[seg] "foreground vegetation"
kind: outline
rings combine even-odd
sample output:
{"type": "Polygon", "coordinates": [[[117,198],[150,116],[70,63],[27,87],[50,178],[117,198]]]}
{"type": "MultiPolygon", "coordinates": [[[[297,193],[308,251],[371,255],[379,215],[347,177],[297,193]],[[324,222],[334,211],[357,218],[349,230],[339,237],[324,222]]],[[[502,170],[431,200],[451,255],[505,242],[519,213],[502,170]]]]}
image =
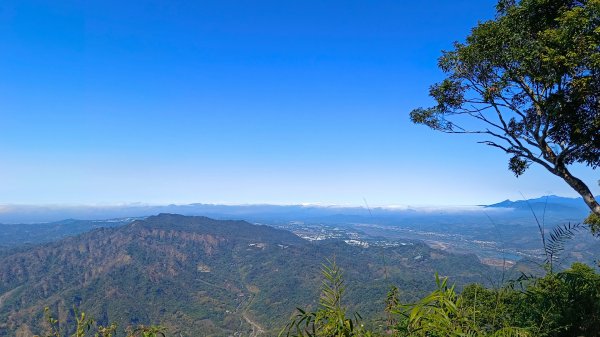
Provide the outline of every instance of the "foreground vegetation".
{"type": "MultiPolygon", "coordinates": [[[[78,312],[75,317],[75,321],[72,328],[75,331],[69,336],[76,337],[83,337],[87,336],[102,337],[114,337],[118,335],[118,327],[114,322],[106,326],[99,324],[92,318],[90,318],[83,312],[78,312]]],[[[135,328],[129,327],[124,330],[126,337],[166,337],[166,328],[158,325],[148,326],[141,325],[135,328]]],[[[47,307],[45,312],[47,327],[47,331],[44,337],[65,337],[69,335],[66,331],[70,327],[62,328],[60,322],[51,315],[47,307]]],[[[35,335],[34,337],[43,337],[35,335]]]]}
{"type": "Polygon", "coordinates": [[[406,304],[399,301],[397,288],[393,286],[388,295],[386,309],[388,316],[384,331],[368,330],[358,314],[349,315],[342,303],[345,288],[339,267],[334,262],[323,268],[324,281],[321,294],[319,309],[311,312],[300,309],[280,334],[287,337],[352,336],[374,336],[382,334],[400,337],[448,337],[471,336],[475,337],[524,336],[549,337],[600,336],[600,275],[587,265],[574,263],[571,268],[558,273],[549,273],[544,277],[537,279],[523,277],[497,289],[486,288],[478,284],[472,284],[459,294],[448,283],[448,279],[435,276],[436,290],[414,303],[406,304]]]}

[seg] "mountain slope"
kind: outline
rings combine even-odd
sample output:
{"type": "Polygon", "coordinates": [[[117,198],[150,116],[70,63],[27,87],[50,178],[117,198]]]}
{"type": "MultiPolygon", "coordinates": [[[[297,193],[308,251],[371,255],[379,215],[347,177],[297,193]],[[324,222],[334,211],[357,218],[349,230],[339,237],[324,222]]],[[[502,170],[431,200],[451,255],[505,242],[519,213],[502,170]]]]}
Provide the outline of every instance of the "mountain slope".
{"type": "Polygon", "coordinates": [[[47,223],[19,224],[0,224],[0,249],[5,249],[42,243],[56,241],[71,236],[87,232],[97,228],[112,227],[117,227],[132,222],[136,218],[119,218],[121,219],[98,220],[83,220],[69,219],[47,223]]]}
{"type": "Polygon", "coordinates": [[[348,290],[348,305],[369,317],[375,317],[382,312],[384,295],[390,284],[397,284],[408,301],[431,287],[434,270],[449,276],[460,285],[466,282],[485,281],[492,274],[492,270],[480,264],[474,256],[459,256],[433,250],[422,243],[389,248],[374,247],[365,249],[336,241],[310,243],[289,232],[239,221],[218,221],[207,218],[162,214],[116,228],[104,228],[60,241],[19,251],[0,258],[0,323],[0,336],[26,335],[39,332],[44,307],[49,306],[62,322],[73,318],[71,307],[75,305],[91,314],[101,322],[114,321],[123,326],[139,324],[160,323],[166,325],[174,335],[191,336],[228,336],[238,332],[246,336],[252,329],[273,334],[298,306],[315,305],[320,282],[319,265],[327,258],[335,257],[339,265],[346,270],[348,290]]]}

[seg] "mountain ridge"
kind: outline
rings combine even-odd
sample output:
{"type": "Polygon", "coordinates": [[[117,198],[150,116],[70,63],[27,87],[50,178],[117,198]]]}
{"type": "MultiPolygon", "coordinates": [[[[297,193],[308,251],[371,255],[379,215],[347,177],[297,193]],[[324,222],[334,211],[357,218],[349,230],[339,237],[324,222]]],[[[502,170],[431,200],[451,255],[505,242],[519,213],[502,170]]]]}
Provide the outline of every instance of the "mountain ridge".
{"type": "Polygon", "coordinates": [[[172,335],[197,336],[200,331],[205,335],[228,336],[237,332],[245,334],[255,328],[248,321],[256,322],[269,333],[274,333],[298,306],[315,306],[320,282],[319,265],[333,256],[346,271],[349,305],[369,317],[380,313],[386,293],[392,283],[403,289],[403,298],[410,301],[432,287],[434,271],[450,277],[459,285],[473,282],[484,282],[495,271],[479,263],[475,255],[456,255],[430,248],[423,243],[387,248],[376,247],[362,248],[334,240],[308,242],[287,231],[240,221],[224,221],[201,217],[161,214],[118,227],[98,229],[59,241],[37,245],[0,258],[0,323],[0,336],[29,336],[40,331],[44,306],[48,306],[62,322],[73,320],[73,304],[96,317],[101,324],[112,320],[123,326],[141,324],[160,323],[168,326],[172,335]]]}
{"type": "Polygon", "coordinates": [[[556,212],[571,212],[573,213],[590,211],[581,197],[577,198],[571,198],[552,195],[536,198],[514,201],[507,199],[498,203],[485,206],[487,208],[507,208],[511,209],[531,211],[532,209],[538,211],[538,210],[556,212]]]}

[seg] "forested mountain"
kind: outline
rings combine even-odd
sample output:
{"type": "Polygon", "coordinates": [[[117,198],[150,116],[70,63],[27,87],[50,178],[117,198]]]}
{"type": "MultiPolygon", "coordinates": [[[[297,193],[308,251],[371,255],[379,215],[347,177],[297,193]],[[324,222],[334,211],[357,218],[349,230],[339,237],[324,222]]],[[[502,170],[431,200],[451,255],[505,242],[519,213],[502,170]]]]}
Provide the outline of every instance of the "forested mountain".
{"type": "Polygon", "coordinates": [[[35,244],[56,241],[66,237],[90,231],[99,228],[120,226],[132,222],[136,218],[118,218],[120,219],[98,220],[82,220],[68,219],[60,221],[45,223],[19,224],[0,224],[0,249],[4,249],[35,244]]]}
{"type": "Polygon", "coordinates": [[[327,240],[316,242],[306,241],[287,231],[252,224],[242,221],[220,221],[207,218],[162,214],[119,227],[99,229],[59,241],[16,251],[0,259],[0,336],[31,336],[42,328],[44,307],[49,306],[62,323],[73,319],[72,307],[76,306],[97,318],[101,322],[116,322],[122,326],[155,323],[166,325],[173,336],[225,336],[258,329],[273,334],[298,306],[315,306],[320,282],[319,267],[326,258],[335,258],[340,266],[346,270],[348,301],[351,310],[358,310],[374,324],[382,317],[385,295],[390,285],[397,284],[405,301],[415,299],[433,286],[433,276],[435,271],[460,285],[472,282],[486,283],[498,280],[494,270],[481,264],[474,255],[456,255],[432,249],[423,244],[413,243],[385,248],[352,246],[341,241],[327,240]]]}
{"type": "MultiPolygon", "coordinates": [[[[302,236],[318,236],[323,229],[340,238],[358,238],[363,241],[398,240],[416,240],[457,253],[474,253],[480,258],[488,261],[508,259],[513,263],[523,258],[536,260],[542,257],[542,248],[537,219],[547,232],[558,226],[581,222],[589,213],[581,198],[567,198],[555,196],[518,201],[506,201],[486,206],[438,208],[380,208],[290,205],[286,206],[264,205],[240,205],[234,206],[193,204],[189,205],[101,207],[48,208],[6,207],[0,215],[0,221],[25,220],[37,219],[44,221],[61,216],[76,216],[83,220],[68,219],[51,222],[16,224],[0,223],[0,255],[4,255],[8,249],[58,240],[65,237],[79,234],[96,228],[120,226],[152,214],[165,213],[174,213],[186,215],[202,215],[217,219],[243,219],[250,222],[270,225],[274,227],[291,231],[302,236]],[[139,218],[110,218],[110,216],[134,215],[139,218]],[[84,219],[110,219],[106,220],[88,220],[84,219]]],[[[564,267],[575,261],[594,264],[600,244],[582,230],[579,237],[567,244],[564,267]]]]}

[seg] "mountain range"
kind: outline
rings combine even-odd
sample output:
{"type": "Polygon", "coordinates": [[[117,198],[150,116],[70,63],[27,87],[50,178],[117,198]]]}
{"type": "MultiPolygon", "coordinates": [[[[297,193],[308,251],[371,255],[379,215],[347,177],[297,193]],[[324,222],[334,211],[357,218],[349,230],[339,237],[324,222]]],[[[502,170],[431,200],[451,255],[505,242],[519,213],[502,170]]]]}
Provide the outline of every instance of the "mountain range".
{"type": "MultiPolygon", "coordinates": [[[[549,231],[555,226],[582,219],[588,212],[582,199],[550,196],[522,201],[505,201],[491,205],[463,208],[385,208],[251,205],[241,206],[206,205],[132,206],[121,208],[3,208],[0,219],[50,220],[63,215],[82,216],[85,220],[72,219],[40,223],[0,224],[0,336],[30,336],[43,330],[43,313],[46,306],[65,324],[74,319],[74,307],[88,312],[101,323],[116,322],[122,327],[140,324],[160,323],[168,327],[174,335],[189,336],[275,335],[297,306],[316,307],[320,282],[319,268],[328,259],[334,259],[346,272],[347,304],[373,322],[381,321],[384,296],[392,284],[400,286],[403,301],[414,300],[432,288],[434,272],[448,277],[459,286],[473,282],[491,284],[516,274],[523,258],[540,261],[541,253],[538,224],[549,231]],[[175,210],[188,215],[162,214],[150,217],[151,211],[175,210]],[[497,267],[512,267],[506,275],[497,267]],[[244,219],[251,222],[226,220],[232,218],[244,219]],[[114,215],[128,215],[121,218],[108,218],[114,215]],[[204,214],[214,218],[189,215],[204,214]]],[[[593,264],[600,251],[598,240],[582,232],[564,246],[563,267],[576,260],[593,264]]]]}
{"type": "Polygon", "coordinates": [[[133,204],[110,206],[68,206],[4,205],[0,207],[0,223],[33,223],[61,221],[65,219],[95,220],[102,219],[133,218],[162,213],[209,216],[216,219],[243,219],[254,222],[267,222],[306,221],[332,223],[363,222],[367,220],[376,220],[380,222],[393,223],[411,221],[416,218],[440,218],[452,216],[480,216],[483,211],[504,216],[530,214],[532,206],[536,211],[545,211],[550,215],[559,215],[563,218],[584,218],[589,212],[581,198],[569,198],[554,196],[548,196],[533,199],[518,201],[507,200],[490,205],[470,206],[461,207],[457,206],[415,207],[408,206],[398,207],[358,207],[308,205],[220,205],[216,204],[154,205],[133,204]]]}
{"type": "MultiPolygon", "coordinates": [[[[530,210],[533,208],[535,210],[545,210],[553,212],[589,212],[589,210],[582,198],[570,198],[552,195],[537,198],[513,201],[509,200],[505,200],[501,202],[485,206],[489,208],[509,208],[519,210],[530,210]]],[[[596,196],[596,198],[600,198],[600,196],[596,196]]]]}
{"type": "Polygon", "coordinates": [[[0,258],[0,336],[30,336],[43,330],[43,313],[46,306],[63,323],[72,322],[75,307],[95,317],[100,323],[115,322],[122,326],[156,323],[165,325],[173,336],[274,335],[299,305],[313,307],[317,304],[320,281],[319,267],[328,259],[335,259],[345,272],[347,291],[346,303],[369,319],[380,320],[386,292],[392,284],[400,287],[403,301],[413,300],[434,286],[433,277],[435,272],[448,277],[459,286],[473,282],[488,283],[500,280],[498,271],[480,263],[475,255],[457,255],[431,248],[423,243],[411,242],[389,247],[367,247],[348,244],[339,240],[306,241],[288,231],[241,221],[222,221],[204,217],[161,214],[114,227],[97,228],[82,234],[43,244],[10,249],[0,258]]]}

